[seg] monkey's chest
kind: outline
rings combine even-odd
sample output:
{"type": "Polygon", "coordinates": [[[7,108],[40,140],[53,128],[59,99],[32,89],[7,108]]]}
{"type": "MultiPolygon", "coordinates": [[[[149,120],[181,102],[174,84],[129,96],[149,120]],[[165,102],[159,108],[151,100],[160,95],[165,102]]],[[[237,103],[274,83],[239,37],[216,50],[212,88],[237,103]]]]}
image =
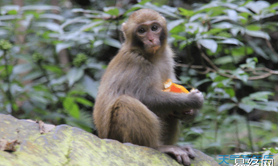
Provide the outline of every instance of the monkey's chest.
{"type": "Polygon", "coordinates": [[[160,82],[163,83],[167,81],[167,79],[171,78],[172,79],[173,74],[174,76],[173,70],[173,66],[171,64],[167,63],[160,63],[156,66],[158,66],[158,70],[160,78],[160,82]]]}

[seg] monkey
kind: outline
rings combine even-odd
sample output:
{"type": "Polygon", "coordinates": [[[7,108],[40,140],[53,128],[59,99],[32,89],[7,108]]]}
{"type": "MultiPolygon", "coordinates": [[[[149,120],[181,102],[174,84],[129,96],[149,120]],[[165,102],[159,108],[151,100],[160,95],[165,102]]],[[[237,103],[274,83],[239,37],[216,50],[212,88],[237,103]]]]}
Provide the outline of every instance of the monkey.
{"type": "Polygon", "coordinates": [[[131,14],[126,22],[122,24],[122,29],[125,41],[115,57],[110,62],[101,80],[96,99],[93,114],[94,121],[99,137],[107,139],[113,139],[123,143],[129,143],[149,147],[168,154],[174,158],[181,164],[186,165],[190,165],[190,158],[194,158],[195,154],[192,148],[187,146],[175,146],[178,136],[179,119],[169,115],[175,112],[181,113],[185,110],[197,110],[202,107],[204,98],[201,92],[196,89],[186,93],[163,92],[163,83],[169,78],[175,81],[174,64],[174,54],[167,42],[168,34],[166,22],[165,18],[157,12],[151,9],[140,9],[131,14]]]}

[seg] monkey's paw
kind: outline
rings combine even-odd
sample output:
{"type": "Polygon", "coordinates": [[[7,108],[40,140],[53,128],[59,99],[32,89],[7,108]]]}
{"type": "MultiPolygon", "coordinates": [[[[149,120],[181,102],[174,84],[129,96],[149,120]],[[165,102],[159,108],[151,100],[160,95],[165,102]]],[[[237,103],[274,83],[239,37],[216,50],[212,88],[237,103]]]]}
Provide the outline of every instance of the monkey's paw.
{"type": "Polygon", "coordinates": [[[188,94],[191,101],[190,103],[193,105],[189,108],[197,109],[200,109],[202,106],[204,101],[204,97],[202,93],[197,89],[193,89],[188,93],[190,94],[188,94]]]}
{"type": "Polygon", "coordinates": [[[192,148],[189,146],[185,146],[181,147],[172,145],[163,145],[165,146],[161,146],[158,148],[156,149],[159,150],[161,152],[165,153],[169,155],[175,159],[176,159],[178,163],[183,164],[185,166],[189,166],[190,164],[190,158],[194,159],[196,155],[192,148]]]}

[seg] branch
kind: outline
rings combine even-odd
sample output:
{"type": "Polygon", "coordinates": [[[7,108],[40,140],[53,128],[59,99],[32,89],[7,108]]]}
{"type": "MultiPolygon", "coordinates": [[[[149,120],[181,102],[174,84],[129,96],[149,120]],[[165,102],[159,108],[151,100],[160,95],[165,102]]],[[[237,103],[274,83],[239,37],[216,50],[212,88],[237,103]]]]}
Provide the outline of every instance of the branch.
{"type": "Polygon", "coordinates": [[[199,48],[201,55],[215,70],[219,70],[217,66],[215,65],[214,64],[202,51],[201,47],[199,43],[197,43],[197,47],[199,48]]]}
{"type": "Polygon", "coordinates": [[[265,39],[268,46],[274,54],[278,57],[278,55],[275,51],[269,40],[265,39]]]}
{"type": "MultiPolygon", "coordinates": [[[[220,70],[205,54],[202,50],[201,46],[198,42],[197,45],[197,46],[203,59],[207,61],[210,65],[212,67],[205,66],[193,65],[177,64],[177,66],[186,67],[193,69],[195,69],[199,74],[206,74],[210,72],[215,72],[220,75],[226,77],[233,79],[237,79],[240,80],[237,76],[233,75],[231,70],[225,70],[221,69],[221,73],[220,70]],[[197,69],[202,69],[205,71],[196,70],[197,69]]],[[[248,77],[248,80],[257,80],[269,77],[270,76],[276,74],[278,74],[278,71],[276,71],[263,67],[261,67],[259,68],[252,69],[252,68],[241,69],[247,73],[253,74],[253,76],[248,77]]],[[[270,42],[268,41],[266,41],[271,50],[278,56],[274,50],[270,42]]]]}
{"type": "MultiPolygon", "coordinates": [[[[229,78],[241,80],[235,76],[231,74],[225,74],[228,73],[232,73],[232,71],[230,70],[220,70],[225,72],[219,72],[219,68],[217,68],[217,70],[210,67],[206,66],[205,67],[200,65],[192,65],[180,64],[176,64],[176,66],[184,67],[188,67],[189,68],[194,69],[200,74],[206,74],[210,72],[215,72],[222,76],[228,77],[229,78]],[[205,71],[200,71],[202,69],[205,71]]],[[[249,69],[251,68],[245,69],[242,70],[246,72],[247,73],[251,73],[256,74],[256,76],[252,76],[247,79],[250,80],[257,80],[262,79],[268,77],[272,75],[278,75],[278,71],[273,70],[263,67],[259,67],[261,68],[249,69]],[[257,73],[260,71],[265,71],[261,73],[257,73]]]]}

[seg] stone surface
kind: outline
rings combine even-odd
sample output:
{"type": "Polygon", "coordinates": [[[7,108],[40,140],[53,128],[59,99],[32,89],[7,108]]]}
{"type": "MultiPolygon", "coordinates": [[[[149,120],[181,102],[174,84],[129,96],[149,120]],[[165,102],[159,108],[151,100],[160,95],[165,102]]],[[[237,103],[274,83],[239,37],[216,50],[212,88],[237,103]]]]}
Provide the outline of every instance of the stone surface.
{"type": "MultiPolygon", "coordinates": [[[[66,125],[61,125],[57,126],[49,132],[47,133],[40,134],[39,124],[37,123],[26,120],[20,120],[8,115],[0,114],[0,139],[11,141],[16,140],[20,142],[20,144],[15,146],[16,151],[12,152],[0,151],[0,166],[31,166],[35,165],[44,166],[59,166],[66,165],[85,166],[89,165],[96,166],[127,166],[172,166],[179,165],[178,163],[167,155],[150,148],[139,146],[129,146],[113,140],[112,141],[100,139],[96,136],[80,129],[66,125]]],[[[196,149],[197,156],[195,160],[192,160],[191,166],[217,166],[218,163],[208,156],[197,150],[196,149]]]]}

